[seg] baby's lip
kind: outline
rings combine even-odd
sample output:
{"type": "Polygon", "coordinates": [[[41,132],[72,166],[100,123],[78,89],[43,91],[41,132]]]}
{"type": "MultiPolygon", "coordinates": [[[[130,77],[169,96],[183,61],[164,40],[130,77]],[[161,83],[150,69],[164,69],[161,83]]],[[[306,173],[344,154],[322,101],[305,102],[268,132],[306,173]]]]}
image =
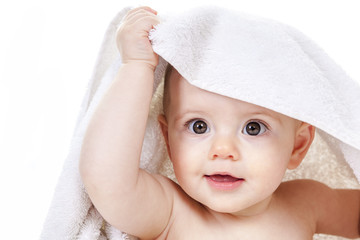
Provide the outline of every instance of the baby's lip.
{"type": "Polygon", "coordinates": [[[204,176],[208,183],[213,189],[221,191],[232,191],[237,189],[244,183],[245,179],[236,177],[228,173],[216,173],[214,174],[208,175],[204,175],[204,176]]]}
{"type": "Polygon", "coordinates": [[[225,182],[223,183],[230,182],[234,182],[242,180],[244,180],[244,178],[239,178],[232,175],[228,173],[214,173],[216,174],[206,175],[205,176],[205,177],[210,179],[215,182],[225,182]]]}

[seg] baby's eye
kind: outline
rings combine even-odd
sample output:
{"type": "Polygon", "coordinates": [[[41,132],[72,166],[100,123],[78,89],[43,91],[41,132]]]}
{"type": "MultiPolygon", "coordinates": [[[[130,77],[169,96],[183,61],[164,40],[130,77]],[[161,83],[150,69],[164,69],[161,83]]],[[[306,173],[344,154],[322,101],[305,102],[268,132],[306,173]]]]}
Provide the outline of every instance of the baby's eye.
{"type": "Polygon", "coordinates": [[[209,129],[206,123],[207,122],[205,122],[201,120],[192,120],[186,123],[186,126],[187,124],[189,130],[194,133],[197,134],[203,134],[209,131],[209,129]]]}
{"type": "Polygon", "coordinates": [[[248,123],[247,123],[242,132],[246,135],[255,136],[263,134],[265,131],[266,133],[267,127],[262,123],[257,121],[253,121],[248,123]]]}

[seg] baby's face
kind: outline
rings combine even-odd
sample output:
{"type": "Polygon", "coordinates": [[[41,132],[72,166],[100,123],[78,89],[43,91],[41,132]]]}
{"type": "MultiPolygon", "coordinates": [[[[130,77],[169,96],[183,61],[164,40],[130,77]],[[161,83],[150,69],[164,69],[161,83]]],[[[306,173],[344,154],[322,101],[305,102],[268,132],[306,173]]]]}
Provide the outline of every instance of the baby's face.
{"type": "Polygon", "coordinates": [[[190,196],[215,211],[237,214],[248,215],[255,214],[267,206],[272,194],[279,185],[288,166],[293,149],[297,123],[295,120],[280,114],[252,104],[226,97],[200,89],[191,85],[182,77],[173,77],[169,88],[171,99],[167,116],[168,132],[168,145],[170,157],[173,163],[175,174],[181,187],[190,196]]]}

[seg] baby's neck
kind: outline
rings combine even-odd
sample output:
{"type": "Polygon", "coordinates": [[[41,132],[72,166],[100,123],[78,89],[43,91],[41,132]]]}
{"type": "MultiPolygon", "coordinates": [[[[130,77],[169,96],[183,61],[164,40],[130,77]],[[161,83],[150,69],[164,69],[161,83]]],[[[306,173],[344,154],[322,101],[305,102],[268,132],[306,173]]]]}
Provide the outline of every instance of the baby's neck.
{"type": "Polygon", "coordinates": [[[262,215],[266,214],[271,208],[271,207],[274,203],[274,194],[272,194],[272,195],[268,197],[260,202],[250,206],[244,209],[242,209],[238,211],[229,213],[219,212],[215,211],[210,208],[206,206],[204,206],[210,214],[214,216],[216,218],[224,218],[222,217],[229,218],[237,219],[236,218],[240,220],[248,218],[256,217],[260,217],[262,215]]]}

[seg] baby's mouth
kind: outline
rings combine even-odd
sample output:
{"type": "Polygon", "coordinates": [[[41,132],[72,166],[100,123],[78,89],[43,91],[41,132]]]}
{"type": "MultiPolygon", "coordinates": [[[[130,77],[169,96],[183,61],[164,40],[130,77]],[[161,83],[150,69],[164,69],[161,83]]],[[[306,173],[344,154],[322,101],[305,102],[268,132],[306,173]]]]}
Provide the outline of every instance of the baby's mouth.
{"type": "Polygon", "coordinates": [[[245,179],[241,178],[238,178],[225,173],[223,174],[218,174],[206,175],[204,176],[211,187],[214,189],[222,191],[229,191],[234,190],[241,186],[245,179]]]}
{"type": "Polygon", "coordinates": [[[245,180],[242,178],[237,178],[227,174],[214,174],[212,175],[205,175],[205,177],[215,182],[224,183],[229,183],[239,181],[245,180]]]}

